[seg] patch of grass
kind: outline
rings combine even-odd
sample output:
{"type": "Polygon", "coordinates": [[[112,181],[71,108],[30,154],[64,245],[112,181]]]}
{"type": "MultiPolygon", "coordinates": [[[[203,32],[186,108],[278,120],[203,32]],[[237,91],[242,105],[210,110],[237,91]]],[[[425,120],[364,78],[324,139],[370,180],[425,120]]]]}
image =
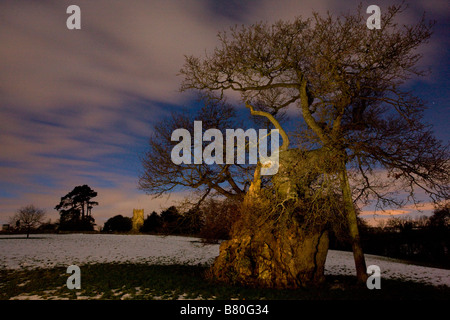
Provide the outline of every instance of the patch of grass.
{"type": "Polygon", "coordinates": [[[322,286],[315,288],[307,288],[292,290],[281,290],[245,287],[234,285],[227,285],[209,280],[206,276],[208,268],[206,266],[127,264],[98,263],[81,265],[81,289],[69,290],[66,286],[67,278],[71,275],[66,273],[66,267],[57,267],[46,269],[18,270],[0,270],[0,299],[4,300],[20,298],[65,299],[131,299],[135,300],[146,299],[218,299],[225,300],[236,299],[257,300],[261,299],[276,300],[324,300],[383,299],[395,300],[412,299],[420,300],[425,299],[450,299],[450,288],[445,286],[437,287],[418,283],[385,279],[381,279],[381,290],[370,290],[363,286],[358,286],[355,282],[355,278],[347,276],[329,276],[322,286]]]}

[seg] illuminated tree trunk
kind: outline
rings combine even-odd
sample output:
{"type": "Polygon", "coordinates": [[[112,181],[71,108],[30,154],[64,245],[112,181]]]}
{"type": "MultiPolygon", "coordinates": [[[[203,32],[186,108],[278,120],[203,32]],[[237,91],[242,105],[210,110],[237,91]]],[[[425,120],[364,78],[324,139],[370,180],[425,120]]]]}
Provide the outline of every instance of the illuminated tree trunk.
{"type": "Polygon", "coordinates": [[[324,281],[324,267],[329,244],[328,233],[325,228],[316,228],[312,230],[303,227],[301,222],[293,217],[283,217],[275,224],[263,215],[254,218],[255,212],[250,205],[244,211],[244,215],[234,228],[231,240],[223,242],[220,247],[220,252],[212,268],[212,273],[217,280],[229,283],[238,283],[244,285],[275,288],[295,288],[319,284],[324,281]]]}
{"type": "Polygon", "coordinates": [[[365,283],[367,279],[367,275],[366,266],[364,255],[361,245],[357,222],[357,217],[352,198],[351,191],[346,168],[344,163],[343,167],[340,172],[340,176],[341,186],[347,221],[348,228],[355,264],[357,274],[357,278],[360,283],[365,283]]]}
{"type": "Polygon", "coordinates": [[[311,226],[304,222],[301,212],[295,205],[297,200],[290,196],[295,193],[294,186],[288,175],[294,171],[298,171],[296,166],[303,161],[298,158],[298,154],[294,151],[281,153],[279,173],[274,177],[274,185],[283,200],[277,204],[260,196],[260,165],[256,167],[254,180],[244,201],[240,219],[233,227],[231,240],[223,242],[220,247],[220,252],[212,268],[212,272],[215,278],[221,281],[261,287],[280,288],[295,288],[319,284],[324,281],[324,268],[329,242],[327,229],[325,225],[319,225],[311,226]]]}

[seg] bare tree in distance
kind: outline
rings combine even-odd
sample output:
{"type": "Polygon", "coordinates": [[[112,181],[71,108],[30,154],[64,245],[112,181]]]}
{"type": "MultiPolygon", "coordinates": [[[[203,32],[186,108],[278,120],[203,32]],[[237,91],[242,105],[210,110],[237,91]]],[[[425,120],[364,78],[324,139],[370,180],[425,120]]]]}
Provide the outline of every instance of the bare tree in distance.
{"type": "Polygon", "coordinates": [[[381,29],[369,30],[366,26],[366,17],[361,5],[356,13],[335,17],[330,14],[323,16],[315,13],[313,19],[298,18],[291,22],[280,21],[272,25],[262,22],[248,26],[234,27],[228,32],[218,33],[219,45],[203,58],[189,56],[180,72],[184,76],[181,90],[196,90],[215,93],[223,98],[229,90],[240,92],[243,103],[255,109],[260,105],[274,115],[294,104],[301,112],[304,127],[298,131],[299,145],[286,153],[285,160],[289,174],[284,176],[283,189],[300,181],[307,188],[329,176],[331,194],[339,190],[336,200],[341,202],[353,251],[358,281],[363,282],[367,279],[365,259],[360,243],[356,210],[356,201],[375,201],[380,206],[404,204],[386,189],[394,183],[400,186],[398,191],[406,191],[408,196],[405,200],[415,202],[417,189],[425,191],[435,202],[448,199],[449,183],[449,148],[433,136],[432,128],[423,121],[424,103],[411,92],[405,90],[404,85],[407,80],[425,73],[416,67],[421,57],[416,49],[431,37],[434,22],[426,22],[424,17],[415,25],[398,25],[394,20],[405,8],[404,4],[390,6],[382,18],[381,29]],[[387,180],[380,184],[375,183],[379,169],[388,172],[387,180]],[[303,167],[300,163],[294,163],[296,159],[305,159],[306,172],[302,169],[296,174],[294,169],[303,167]],[[305,181],[308,172],[315,172],[311,180],[305,181]],[[321,167],[313,167],[317,164],[326,164],[321,167]]]}
{"type": "Polygon", "coordinates": [[[16,227],[26,230],[27,238],[29,238],[30,231],[36,228],[43,223],[46,214],[44,210],[38,208],[33,205],[28,205],[19,209],[15,215],[11,219],[11,224],[16,227]]]}

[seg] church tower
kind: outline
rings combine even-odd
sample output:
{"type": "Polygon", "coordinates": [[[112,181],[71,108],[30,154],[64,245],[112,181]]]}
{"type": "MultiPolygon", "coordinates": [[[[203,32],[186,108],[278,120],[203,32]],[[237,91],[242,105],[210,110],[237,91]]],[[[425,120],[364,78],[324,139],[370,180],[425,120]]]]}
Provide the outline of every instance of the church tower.
{"type": "Polygon", "coordinates": [[[133,209],[132,226],[132,232],[139,232],[139,229],[143,226],[144,222],[144,209],[133,209]]]}

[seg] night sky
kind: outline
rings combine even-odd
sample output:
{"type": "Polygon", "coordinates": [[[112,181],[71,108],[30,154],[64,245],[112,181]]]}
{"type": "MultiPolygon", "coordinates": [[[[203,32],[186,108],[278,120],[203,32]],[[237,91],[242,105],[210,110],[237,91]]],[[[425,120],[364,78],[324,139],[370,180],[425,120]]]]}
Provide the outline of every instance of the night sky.
{"type": "MultiPolygon", "coordinates": [[[[54,207],[61,197],[78,185],[87,184],[97,192],[100,205],[93,209],[93,216],[100,227],[109,218],[118,214],[131,217],[133,208],[144,208],[147,215],[153,210],[159,211],[187,195],[175,192],[168,198],[153,199],[136,188],[141,167],[139,157],[145,152],[153,124],[175,110],[190,109],[196,106],[193,95],[179,92],[181,77],[177,75],[184,62],[184,55],[201,56],[218,44],[217,33],[232,26],[263,21],[289,20],[298,16],[309,17],[313,10],[324,13],[328,10],[335,14],[356,11],[360,1],[302,0],[288,1],[152,1],[73,0],[69,1],[2,1],[0,7],[0,223],[6,223],[16,210],[30,203],[45,209],[53,222],[59,217],[54,207]],[[76,3],[81,9],[81,30],[68,30],[66,7],[76,3]]],[[[427,18],[437,21],[431,41],[420,49],[424,56],[420,65],[431,70],[430,76],[409,81],[405,86],[427,102],[426,121],[433,125],[437,137],[447,143],[450,137],[448,126],[449,115],[450,7],[447,0],[409,1],[410,7],[400,18],[403,23],[416,23],[425,10],[427,18]]],[[[362,1],[363,8],[375,3],[381,7],[382,13],[389,1],[362,1]]],[[[415,213],[415,208],[408,206],[390,213],[415,213]]]]}

